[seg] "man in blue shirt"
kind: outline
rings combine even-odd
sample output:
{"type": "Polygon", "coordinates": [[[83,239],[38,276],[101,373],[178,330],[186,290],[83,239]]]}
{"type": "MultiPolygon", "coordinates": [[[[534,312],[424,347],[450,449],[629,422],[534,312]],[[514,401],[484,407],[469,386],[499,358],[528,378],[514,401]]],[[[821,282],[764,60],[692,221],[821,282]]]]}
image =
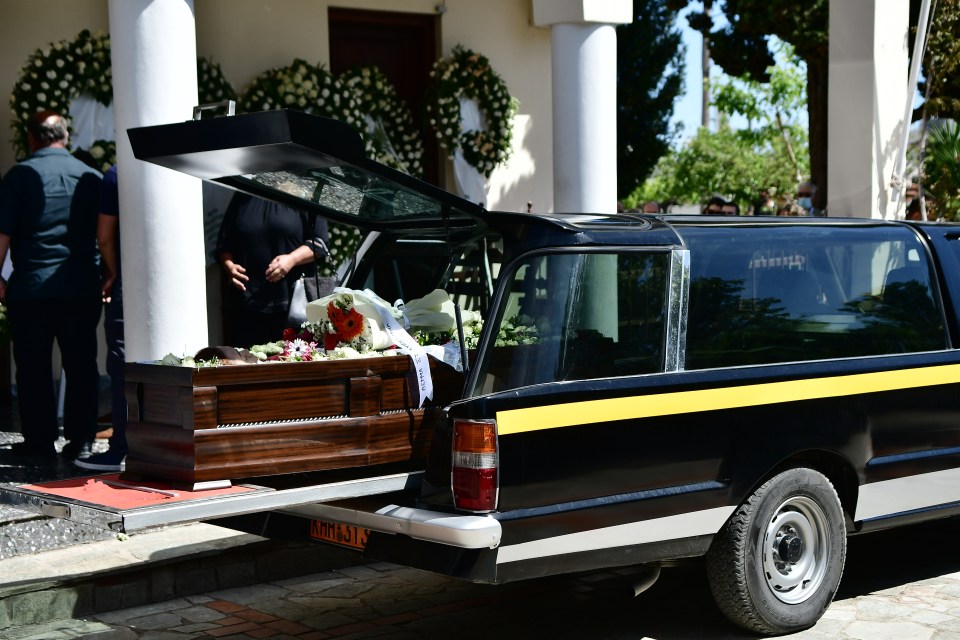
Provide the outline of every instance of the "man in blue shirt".
{"type": "Polygon", "coordinates": [[[0,279],[0,299],[6,300],[12,336],[21,427],[24,442],[12,445],[14,453],[25,458],[54,458],[59,434],[52,365],[53,340],[58,343],[67,380],[64,410],[64,434],[68,442],[61,454],[71,460],[89,455],[97,429],[98,400],[97,329],[102,307],[96,234],[101,174],[75,158],[67,150],[69,132],[63,116],[47,111],[34,114],[26,124],[31,155],[8,172],[0,185],[0,265],[9,250],[14,269],[9,282],[0,279]]]}

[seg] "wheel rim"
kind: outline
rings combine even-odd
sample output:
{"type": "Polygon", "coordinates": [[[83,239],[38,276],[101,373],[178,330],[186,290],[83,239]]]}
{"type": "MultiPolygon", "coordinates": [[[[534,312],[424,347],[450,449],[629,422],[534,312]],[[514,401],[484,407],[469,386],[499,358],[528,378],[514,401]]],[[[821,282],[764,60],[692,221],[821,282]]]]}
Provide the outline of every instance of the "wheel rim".
{"type": "Polygon", "coordinates": [[[788,604],[797,604],[803,602],[816,593],[825,575],[829,559],[829,532],[826,515],[820,505],[808,497],[794,496],[784,502],[775,510],[765,530],[762,548],[762,561],[765,578],[770,589],[777,599],[788,604]]]}

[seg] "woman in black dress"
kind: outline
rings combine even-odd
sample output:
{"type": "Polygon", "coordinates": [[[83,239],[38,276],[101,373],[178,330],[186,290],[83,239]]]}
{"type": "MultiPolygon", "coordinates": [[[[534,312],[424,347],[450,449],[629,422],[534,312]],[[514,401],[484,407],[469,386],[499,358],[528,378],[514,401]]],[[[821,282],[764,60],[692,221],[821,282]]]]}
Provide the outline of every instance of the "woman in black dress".
{"type": "Polygon", "coordinates": [[[303,275],[314,277],[317,259],[326,258],[327,223],[324,219],[269,201],[239,193],[234,195],[225,212],[218,240],[217,257],[224,271],[227,282],[224,292],[223,306],[225,342],[231,346],[248,348],[253,345],[281,339],[287,320],[293,290],[297,280],[303,275]]]}

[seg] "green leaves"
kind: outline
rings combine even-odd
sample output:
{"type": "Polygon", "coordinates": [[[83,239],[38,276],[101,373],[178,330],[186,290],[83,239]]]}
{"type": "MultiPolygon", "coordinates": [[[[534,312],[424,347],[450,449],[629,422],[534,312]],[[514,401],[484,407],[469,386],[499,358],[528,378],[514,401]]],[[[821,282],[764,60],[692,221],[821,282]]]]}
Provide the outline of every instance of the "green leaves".
{"type": "Polygon", "coordinates": [[[939,216],[951,220],[960,220],[960,125],[953,121],[944,121],[931,128],[926,148],[926,161],[924,166],[926,191],[934,200],[927,205],[939,216]]]}

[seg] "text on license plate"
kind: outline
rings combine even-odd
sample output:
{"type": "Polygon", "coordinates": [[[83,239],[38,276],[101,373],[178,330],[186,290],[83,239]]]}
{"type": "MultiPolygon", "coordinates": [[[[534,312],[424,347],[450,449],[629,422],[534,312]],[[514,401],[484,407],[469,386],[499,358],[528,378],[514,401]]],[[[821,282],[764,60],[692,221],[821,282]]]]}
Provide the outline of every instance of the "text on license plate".
{"type": "Polygon", "coordinates": [[[320,520],[311,520],[311,538],[361,550],[365,548],[370,533],[369,529],[337,523],[333,523],[320,520]]]}

